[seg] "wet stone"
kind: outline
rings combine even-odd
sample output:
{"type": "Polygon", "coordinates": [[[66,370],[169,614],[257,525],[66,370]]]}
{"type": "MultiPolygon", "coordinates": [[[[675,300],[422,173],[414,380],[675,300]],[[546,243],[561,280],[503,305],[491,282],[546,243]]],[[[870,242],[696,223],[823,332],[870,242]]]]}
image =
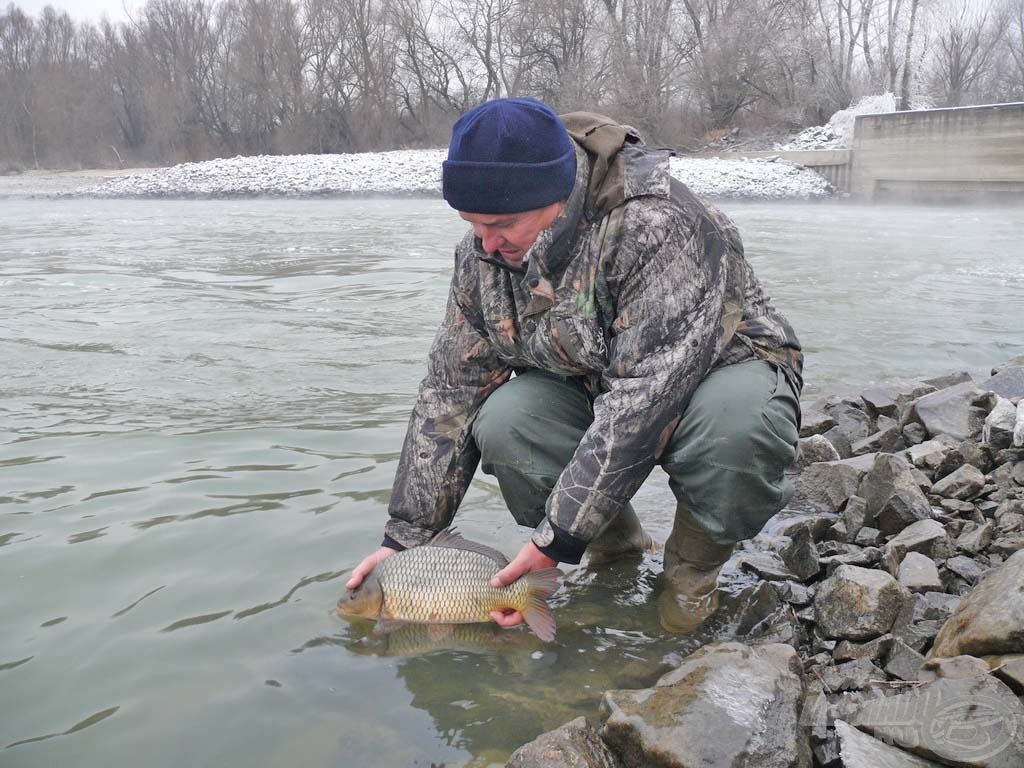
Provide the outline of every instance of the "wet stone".
{"type": "Polygon", "coordinates": [[[586,722],[585,717],[580,717],[555,730],[541,735],[531,742],[517,749],[506,764],[507,768],[621,768],[622,764],[602,740],[597,730],[586,722]]]}
{"type": "Polygon", "coordinates": [[[601,707],[605,721],[601,737],[617,752],[625,766],[677,766],[681,768],[756,765],[760,768],[811,768],[811,755],[805,728],[798,720],[803,689],[802,670],[796,651],[788,645],[775,644],[751,646],[731,642],[706,645],[684,660],[679,667],[661,678],[653,688],[641,690],[616,690],[605,692],[601,707]]]}
{"type": "Polygon", "coordinates": [[[900,745],[924,758],[960,765],[978,766],[985,768],[1018,768],[1024,764],[1024,728],[1017,727],[1024,716],[1024,706],[1004,684],[990,674],[969,678],[935,680],[901,694],[864,703],[849,719],[849,723],[880,738],[900,745]],[[928,726],[941,721],[944,727],[937,730],[928,726]],[[972,756],[968,762],[963,759],[966,754],[972,756]]]}

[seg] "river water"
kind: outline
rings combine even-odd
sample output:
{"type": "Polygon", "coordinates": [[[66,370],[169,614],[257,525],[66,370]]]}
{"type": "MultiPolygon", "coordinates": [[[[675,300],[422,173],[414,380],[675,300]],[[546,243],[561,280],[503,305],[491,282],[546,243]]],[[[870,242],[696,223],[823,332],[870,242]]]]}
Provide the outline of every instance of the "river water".
{"type": "MultiPolygon", "coordinates": [[[[662,635],[656,620],[657,556],[596,571],[574,570],[555,600],[559,638],[546,647],[524,632],[414,633],[380,638],[332,613],[346,573],[379,542],[391,481],[423,360],[444,305],[454,245],[466,226],[438,200],[59,201],[6,199],[0,201],[0,760],[3,766],[373,766],[502,764],[516,746],[578,715],[595,716],[602,689],[647,686],[686,650],[679,639],[662,635]]],[[[837,204],[725,203],[744,234],[749,259],[806,344],[808,394],[849,390],[891,376],[930,376],[960,369],[982,376],[991,365],[1024,352],[1024,211],[939,208],[871,208],[837,204]]],[[[464,534],[514,553],[529,534],[510,521],[492,481],[478,475],[457,520],[464,534]]],[[[643,487],[636,505],[657,538],[671,526],[671,501],[661,474],[643,487]]]]}

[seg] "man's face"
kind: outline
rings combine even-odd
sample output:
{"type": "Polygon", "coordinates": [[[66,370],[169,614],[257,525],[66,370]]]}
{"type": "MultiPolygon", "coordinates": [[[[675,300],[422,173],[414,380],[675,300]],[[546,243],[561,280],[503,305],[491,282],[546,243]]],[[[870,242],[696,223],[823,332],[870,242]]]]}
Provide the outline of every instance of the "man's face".
{"type": "Polygon", "coordinates": [[[459,212],[460,217],[472,225],[475,236],[481,240],[484,250],[490,253],[498,252],[506,262],[514,266],[519,265],[541,231],[551,226],[564,207],[564,202],[556,202],[544,207],[523,212],[507,214],[483,214],[459,212]]]}

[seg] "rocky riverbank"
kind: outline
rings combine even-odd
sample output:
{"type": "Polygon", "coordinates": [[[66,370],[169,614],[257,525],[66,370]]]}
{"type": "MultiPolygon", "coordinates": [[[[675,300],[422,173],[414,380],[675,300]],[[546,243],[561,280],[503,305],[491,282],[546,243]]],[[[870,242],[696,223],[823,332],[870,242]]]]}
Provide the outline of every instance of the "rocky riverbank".
{"type": "Polygon", "coordinates": [[[507,764],[519,768],[672,766],[700,768],[927,768],[931,767],[1018,768],[1024,765],[1024,356],[1001,366],[980,382],[963,373],[924,381],[892,381],[866,390],[857,398],[825,398],[805,405],[795,500],[755,538],[743,543],[722,574],[721,584],[730,585],[723,613],[705,644],[649,689],[605,691],[601,725],[579,718],[519,749],[507,764]]]}
{"type": "MultiPolygon", "coordinates": [[[[77,196],[127,198],[206,198],[271,196],[275,197],[405,195],[441,196],[441,165],[447,150],[435,149],[352,154],[237,157],[185,164],[122,176],[97,184],[82,186],[71,193],[77,196]]],[[[778,199],[814,199],[830,197],[832,193],[826,179],[805,168],[779,160],[767,159],[735,160],[672,157],[671,173],[700,195],[718,198],[778,199]]]]}

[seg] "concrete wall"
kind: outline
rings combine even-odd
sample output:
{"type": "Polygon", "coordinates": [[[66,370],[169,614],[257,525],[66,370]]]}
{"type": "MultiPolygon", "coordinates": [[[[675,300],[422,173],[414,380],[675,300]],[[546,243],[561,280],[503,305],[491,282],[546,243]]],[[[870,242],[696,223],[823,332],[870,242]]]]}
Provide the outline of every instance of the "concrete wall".
{"type": "MultiPolygon", "coordinates": [[[[789,162],[809,168],[825,178],[836,189],[843,192],[849,192],[852,150],[840,149],[838,150],[785,150],[737,153],[733,156],[740,156],[744,158],[758,158],[777,157],[789,162]]],[[[731,154],[723,153],[719,157],[729,158],[731,154]]]]}
{"type": "Polygon", "coordinates": [[[897,199],[901,200],[942,201],[985,198],[1024,201],[1024,102],[987,106],[890,113],[857,116],[850,173],[850,192],[855,197],[866,200],[897,199]]]}

